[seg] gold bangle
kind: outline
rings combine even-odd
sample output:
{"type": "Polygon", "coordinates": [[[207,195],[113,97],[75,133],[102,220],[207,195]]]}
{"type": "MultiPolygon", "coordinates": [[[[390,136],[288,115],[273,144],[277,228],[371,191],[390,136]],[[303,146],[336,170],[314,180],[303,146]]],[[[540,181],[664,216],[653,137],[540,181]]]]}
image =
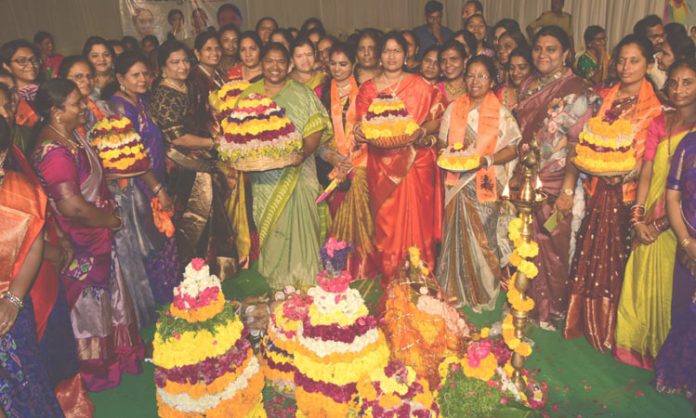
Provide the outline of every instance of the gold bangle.
{"type": "Polygon", "coordinates": [[[680,242],[680,246],[685,249],[687,248],[687,247],[691,242],[691,237],[686,237],[680,242]]]}

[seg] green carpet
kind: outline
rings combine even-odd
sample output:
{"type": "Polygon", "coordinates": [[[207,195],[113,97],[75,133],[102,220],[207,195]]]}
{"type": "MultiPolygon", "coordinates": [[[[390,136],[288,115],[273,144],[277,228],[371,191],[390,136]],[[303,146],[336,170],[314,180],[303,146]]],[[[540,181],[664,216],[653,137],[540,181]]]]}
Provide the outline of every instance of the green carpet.
{"type": "MultiPolygon", "coordinates": [[[[544,412],[550,417],[571,418],[605,417],[668,418],[685,418],[693,416],[691,405],[683,397],[657,393],[651,386],[652,372],[621,364],[613,360],[612,355],[598,353],[582,338],[569,341],[563,339],[560,333],[533,329],[530,335],[535,343],[534,351],[527,364],[529,368],[537,372],[537,378],[549,384],[550,400],[544,412]]],[[[157,417],[152,365],[146,363],[142,374],[138,376],[125,376],[118,388],[106,392],[90,394],[96,406],[96,418],[146,418],[157,417]]],[[[238,299],[261,294],[269,290],[268,285],[254,270],[243,271],[240,276],[222,284],[227,299],[238,299]]],[[[480,327],[489,325],[499,320],[504,299],[501,294],[496,311],[476,314],[465,308],[468,320],[480,327]]],[[[379,289],[375,287],[366,298],[368,305],[374,306],[379,296],[379,289]]],[[[153,329],[143,330],[143,337],[151,339],[153,329]]]]}

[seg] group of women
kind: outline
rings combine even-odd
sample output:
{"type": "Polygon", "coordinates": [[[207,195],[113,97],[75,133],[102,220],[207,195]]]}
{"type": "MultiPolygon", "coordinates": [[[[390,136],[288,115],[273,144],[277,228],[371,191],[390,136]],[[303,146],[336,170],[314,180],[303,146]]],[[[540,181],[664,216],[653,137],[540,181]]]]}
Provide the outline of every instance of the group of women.
{"type": "Polygon", "coordinates": [[[521,175],[516,163],[536,140],[540,151],[538,174],[547,199],[534,213],[533,238],[539,245],[538,273],[530,289],[539,326],[550,331],[561,325],[566,339],[584,335],[598,351],[612,350],[617,359],[641,367],[655,368],[659,390],[696,393],[694,377],[696,221],[692,198],[696,112],[696,61],[692,55],[660,60],[669,80],[662,91],[655,89],[646,75],[654,62],[654,46],[640,35],[625,36],[607,59],[605,32],[593,28],[586,37],[588,49],[578,64],[579,77],[571,67],[571,38],[556,25],[540,29],[529,47],[516,22],[506,18],[493,28],[495,52],[489,45],[484,17],[474,14],[452,40],[426,50],[420,63],[415,60],[417,46],[414,34],[366,29],[343,43],[327,35],[316,18],[296,37],[274,24],[261,33],[240,31],[232,25],[198,35],[193,52],[173,38],[156,48],[156,64],[133,50],[118,55],[103,38],[90,37],[82,55],[64,58],[55,78],[39,84],[40,53],[33,44],[19,40],[2,45],[0,81],[0,207],[3,232],[0,291],[0,347],[0,363],[11,375],[0,378],[0,405],[8,416],[58,416],[92,408],[84,393],[116,387],[123,373],[139,373],[145,349],[138,331],[155,323],[155,306],[167,303],[186,263],[202,256],[222,278],[230,277],[252,260],[272,288],[311,286],[320,268],[319,249],[328,235],[348,241],[355,248],[348,267],[356,278],[380,280],[384,289],[398,272],[410,247],[416,246],[447,294],[475,311],[493,309],[508,272],[512,246],[507,237],[507,224],[516,212],[500,195],[507,185],[514,190],[521,175]],[[208,95],[233,79],[251,83],[240,97],[258,93],[274,99],[303,138],[302,153],[292,166],[240,174],[219,160],[215,151],[220,124],[208,101],[208,95]],[[572,162],[580,132],[591,117],[629,120],[635,131],[634,150],[638,164],[629,174],[609,177],[581,173],[572,162]],[[126,116],[140,135],[152,162],[148,172],[126,180],[106,177],[90,141],[90,128],[107,115],[126,116]],[[398,97],[419,126],[404,146],[386,149],[368,145],[361,124],[376,96],[398,97]],[[453,146],[476,150],[481,168],[467,173],[445,172],[436,166],[438,151],[453,146]],[[154,199],[174,213],[175,237],[167,237],[155,227],[150,202],[154,199]],[[331,172],[342,183],[324,203],[315,203],[331,172]],[[613,74],[617,81],[607,89],[592,88],[606,84],[613,74]]]}

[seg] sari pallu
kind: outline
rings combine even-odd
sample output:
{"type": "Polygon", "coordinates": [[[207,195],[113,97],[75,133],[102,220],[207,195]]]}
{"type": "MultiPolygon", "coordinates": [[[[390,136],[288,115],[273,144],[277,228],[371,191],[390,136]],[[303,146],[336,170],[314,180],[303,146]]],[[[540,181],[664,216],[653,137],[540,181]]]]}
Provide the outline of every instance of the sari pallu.
{"type": "Polygon", "coordinates": [[[102,177],[102,170],[97,156],[83,137],[74,133],[82,147],[73,152],[61,144],[45,141],[38,148],[34,155],[33,162],[42,184],[47,192],[55,219],[73,247],[74,259],[61,273],[61,278],[66,291],[77,348],[81,376],[88,390],[99,392],[119,385],[122,372],[137,374],[141,372],[141,363],[144,353],[143,343],[139,336],[131,299],[123,279],[117,257],[112,251],[112,232],[107,228],[90,227],[61,215],[55,203],[79,193],[88,202],[100,208],[107,209],[113,208],[113,203],[102,177]]]}
{"type": "MultiPolygon", "coordinates": [[[[566,312],[569,286],[569,261],[571,249],[572,222],[574,217],[582,217],[577,212],[583,198],[576,192],[573,214],[564,217],[550,233],[543,226],[553,213],[555,201],[560,194],[569,150],[574,146],[585,122],[592,116],[596,96],[589,91],[583,80],[573,74],[571,70],[567,70],[560,78],[540,88],[530,89],[531,80],[527,81],[520,91],[520,100],[516,113],[522,135],[522,142],[527,142],[536,137],[540,145],[540,160],[539,176],[548,199],[533,213],[532,220],[533,240],[539,244],[539,255],[535,261],[539,269],[539,274],[531,283],[529,293],[535,301],[535,308],[532,314],[541,322],[547,322],[564,317],[566,312]]],[[[518,169],[513,177],[521,180],[522,174],[518,169]]]]}
{"type": "Polygon", "coordinates": [[[154,92],[148,108],[148,113],[157,124],[164,134],[167,159],[168,191],[175,200],[175,214],[173,221],[176,228],[176,240],[181,264],[186,265],[195,257],[206,258],[222,280],[232,277],[237,274],[237,257],[234,234],[228,218],[223,200],[226,186],[223,176],[216,168],[214,159],[209,152],[200,150],[195,151],[178,148],[171,142],[187,133],[209,135],[196,128],[192,106],[195,102],[193,88],[185,94],[160,84],[154,92]]]}
{"type": "MultiPolygon", "coordinates": [[[[507,260],[511,251],[505,234],[500,234],[500,222],[505,223],[503,230],[507,231],[508,218],[501,213],[503,203],[499,199],[499,193],[507,182],[515,163],[511,162],[503,166],[494,166],[463,174],[448,172],[445,189],[445,210],[443,226],[443,244],[437,267],[437,276],[441,286],[446,292],[477,311],[494,309],[499,291],[499,282],[501,275],[501,260],[507,260]]],[[[473,147],[480,156],[491,156],[505,147],[516,144],[521,137],[517,124],[510,112],[502,106],[494,94],[490,93],[477,109],[470,109],[468,97],[461,97],[449,106],[444,116],[440,131],[440,141],[449,145],[462,144],[466,150],[473,147]]]]}
{"type": "MultiPolygon", "coordinates": [[[[671,317],[672,285],[677,245],[674,233],[670,228],[658,235],[656,240],[649,244],[635,243],[627,262],[617,315],[616,343],[613,356],[618,360],[637,367],[652,369],[654,361],[670,330],[671,317]]],[[[645,223],[649,224],[666,216],[664,195],[671,156],[680,142],[690,132],[681,132],[668,139],[663,114],[653,119],[648,136],[655,135],[659,140],[653,161],[652,175],[645,204],[646,210],[645,223]]]]}
{"type": "MultiPolygon", "coordinates": [[[[381,264],[382,280],[384,289],[403,261],[409,247],[416,246],[421,250],[421,257],[430,268],[435,267],[435,245],[441,238],[442,212],[442,190],[439,171],[435,163],[436,151],[431,148],[419,148],[408,146],[392,149],[383,149],[368,145],[367,178],[370,204],[375,224],[375,240],[381,264]]],[[[403,101],[410,116],[419,124],[439,118],[442,110],[441,93],[418,75],[405,75],[401,81],[387,89],[403,101]]],[[[357,97],[356,115],[359,121],[365,116],[372,101],[379,94],[374,81],[370,79],[361,86],[357,97]]]]}
{"type": "Polygon", "coordinates": [[[603,118],[621,117],[630,121],[634,128],[634,150],[637,163],[634,171],[624,177],[623,183],[612,185],[598,176],[589,176],[585,183],[589,196],[586,215],[578,233],[578,250],[573,261],[571,275],[573,282],[564,332],[564,337],[570,339],[584,334],[593,347],[601,352],[614,347],[616,334],[616,317],[626,264],[630,251],[630,205],[635,199],[636,185],[634,180],[640,169],[649,124],[661,111],[661,106],[650,83],[643,80],[636,102],[630,107],[621,105],[624,101],[614,100],[620,88],[619,84],[605,93],[605,100],[598,114],[603,118]]]}
{"type": "MultiPolygon", "coordinates": [[[[319,252],[329,227],[330,215],[325,203],[318,205],[314,201],[322,191],[317,179],[315,159],[310,155],[301,165],[259,172],[249,172],[253,197],[253,217],[259,231],[260,250],[258,270],[273,289],[281,289],[288,284],[304,290],[315,283],[315,277],[319,271],[319,252]]],[[[303,138],[318,132],[322,132],[320,150],[332,137],[328,114],[314,93],[306,87],[292,80],[288,80],[282,90],[271,98],[285,110],[287,116],[303,138]]],[[[264,84],[263,79],[253,84],[244,92],[242,97],[253,93],[264,94],[264,84]]]]}

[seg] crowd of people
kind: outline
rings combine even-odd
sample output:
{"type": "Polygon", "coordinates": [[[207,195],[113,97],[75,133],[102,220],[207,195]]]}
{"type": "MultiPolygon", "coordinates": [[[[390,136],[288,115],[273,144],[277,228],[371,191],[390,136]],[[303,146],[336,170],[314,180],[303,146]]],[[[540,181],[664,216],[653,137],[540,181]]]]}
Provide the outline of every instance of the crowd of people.
{"type": "Polygon", "coordinates": [[[522,176],[517,162],[536,140],[540,147],[539,180],[548,198],[533,214],[532,236],[539,245],[538,276],[531,283],[534,322],[543,329],[562,332],[565,338],[585,337],[596,350],[612,352],[617,361],[653,370],[658,391],[683,393],[693,402],[696,395],[696,200],[696,100],[696,63],[694,43],[683,26],[647,15],[609,52],[605,28],[589,25],[577,55],[562,0],[552,0],[551,9],[522,31],[518,22],[508,17],[489,27],[480,1],[464,2],[461,31],[442,26],[443,4],[430,0],[425,7],[425,24],[414,29],[388,32],[365,27],[341,41],[328,33],[318,18],[309,18],[300,29],[280,27],[273,17],[262,17],[251,32],[225,22],[196,36],[191,51],[174,30],[163,43],[153,36],[110,41],[95,35],[86,40],[82,54],[65,57],[56,53],[53,34],[38,32],[32,42],[18,38],[0,46],[0,226],[0,417],[88,416],[94,409],[86,393],[116,388],[123,373],[140,373],[147,348],[138,332],[155,324],[157,306],[168,303],[187,263],[202,256],[224,280],[253,263],[272,288],[311,286],[319,269],[319,248],[329,235],[349,242],[355,250],[349,262],[353,277],[389,284],[411,246],[415,246],[450,298],[477,311],[492,310],[512,271],[507,224],[517,213],[501,192],[519,187],[522,176]],[[251,83],[241,96],[257,93],[273,98],[303,137],[302,158],[287,168],[239,173],[219,158],[216,149],[222,127],[208,96],[233,79],[251,83]],[[580,172],[573,163],[578,137],[589,119],[598,116],[611,121],[623,118],[633,126],[636,166],[627,175],[601,176],[580,172]],[[149,171],[119,180],[106,176],[89,138],[92,126],[107,115],[126,116],[138,132],[151,161],[149,171]],[[400,99],[419,126],[404,146],[387,149],[368,145],[361,125],[374,99],[384,94],[400,99]],[[446,172],[435,165],[439,150],[451,146],[474,149],[480,156],[480,169],[465,173],[446,172]],[[176,234],[170,238],[155,227],[150,202],[155,197],[173,216],[176,234]],[[324,203],[315,201],[333,177],[342,182],[324,203]]]}

